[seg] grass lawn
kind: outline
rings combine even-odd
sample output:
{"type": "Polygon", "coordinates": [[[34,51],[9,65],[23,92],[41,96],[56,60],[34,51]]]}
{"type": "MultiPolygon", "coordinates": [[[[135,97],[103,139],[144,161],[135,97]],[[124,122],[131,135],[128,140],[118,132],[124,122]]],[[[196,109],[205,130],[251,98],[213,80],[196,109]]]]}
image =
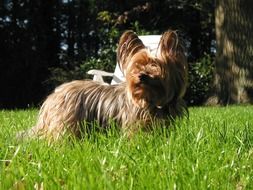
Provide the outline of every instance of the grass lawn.
{"type": "Polygon", "coordinates": [[[112,130],[108,135],[97,133],[85,139],[72,141],[65,139],[57,143],[49,144],[45,141],[32,140],[19,143],[15,142],[15,135],[17,131],[30,127],[36,122],[37,110],[15,111],[0,111],[0,189],[16,189],[20,190],[27,189],[132,189],[231,189],[253,189],[253,106],[234,106],[219,108],[190,108],[190,118],[175,123],[175,127],[164,131],[158,129],[150,133],[141,133],[136,135],[130,140],[112,130]]]}

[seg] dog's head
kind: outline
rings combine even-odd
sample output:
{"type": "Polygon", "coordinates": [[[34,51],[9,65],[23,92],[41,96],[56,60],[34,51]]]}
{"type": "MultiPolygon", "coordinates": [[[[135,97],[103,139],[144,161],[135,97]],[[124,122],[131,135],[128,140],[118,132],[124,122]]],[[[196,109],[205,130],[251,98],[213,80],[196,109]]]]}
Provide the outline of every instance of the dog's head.
{"type": "Polygon", "coordinates": [[[165,70],[161,62],[156,58],[151,56],[149,52],[145,48],[136,53],[130,60],[126,69],[126,77],[128,92],[129,97],[133,100],[135,104],[142,108],[150,106],[161,107],[166,103],[166,84],[165,80],[166,74],[165,70]]]}
{"type": "Polygon", "coordinates": [[[126,78],[127,83],[128,95],[133,101],[134,103],[143,108],[149,106],[161,108],[175,99],[180,98],[184,95],[186,87],[187,75],[187,65],[183,47],[179,41],[176,31],[168,31],[163,34],[159,43],[158,50],[156,56],[153,56],[138,37],[138,36],[131,31],[127,31],[121,37],[118,49],[118,62],[126,78]]]}

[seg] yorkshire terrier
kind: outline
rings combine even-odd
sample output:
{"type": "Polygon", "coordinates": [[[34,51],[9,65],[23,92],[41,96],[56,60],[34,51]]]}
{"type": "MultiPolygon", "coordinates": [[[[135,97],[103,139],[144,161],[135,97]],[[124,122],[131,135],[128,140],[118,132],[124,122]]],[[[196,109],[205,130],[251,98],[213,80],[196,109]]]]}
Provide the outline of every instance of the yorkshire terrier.
{"type": "Polygon", "coordinates": [[[127,31],[121,36],[117,53],[119,64],[126,77],[126,82],[114,85],[106,85],[90,80],[78,81],[74,81],[60,85],[51,95],[49,95],[41,107],[36,125],[28,131],[21,133],[21,137],[49,137],[55,140],[59,138],[67,132],[73,133],[76,136],[80,136],[84,128],[85,123],[93,123],[95,120],[101,128],[106,128],[113,120],[120,127],[128,133],[132,132],[136,123],[144,128],[154,121],[162,119],[173,119],[186,113],[187,109],[182,98],[185,92],[187,76],[187,67],[186,60],[183,48],[179,42],[176,32],[172,31],[165,32],[162,36],[158,49],[157,56],[152,56],[137,36],[132,31],[127,31]]]}

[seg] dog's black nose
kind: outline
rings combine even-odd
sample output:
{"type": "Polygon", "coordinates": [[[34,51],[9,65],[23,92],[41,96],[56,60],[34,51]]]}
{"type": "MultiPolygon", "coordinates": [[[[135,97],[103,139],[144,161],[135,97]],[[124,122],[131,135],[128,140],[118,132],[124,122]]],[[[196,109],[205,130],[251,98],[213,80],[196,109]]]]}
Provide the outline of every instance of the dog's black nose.
{"type": "Polygon", "coordinates": [[[140,81],[143,82],[147,82],[149,78],[149,76],[145,74],[141,74],[139,77],[140,81]]]}

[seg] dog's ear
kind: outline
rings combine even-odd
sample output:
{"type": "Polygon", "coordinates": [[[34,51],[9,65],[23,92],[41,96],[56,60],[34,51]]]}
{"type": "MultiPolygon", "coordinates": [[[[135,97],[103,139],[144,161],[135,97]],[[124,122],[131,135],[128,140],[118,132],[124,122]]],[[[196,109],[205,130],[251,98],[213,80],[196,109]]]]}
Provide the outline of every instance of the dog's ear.
{"type": "Polygon", "coordinates": [[[177,98],[182,98],[185,93],[187,84],[187,75],[188,69],[184,46],[182,45],[182,41],[180,40],[176,31],[168,30],[162,36],[159,43],[157,56],[167,67],[169,75],[170,87],[171,88],[173,88],[174,92],[174,97],[177,98]]]}
{"type": "Polygon", "coordinates": [[[126,69],[129,62],[132,57],[140,50],[145,48],[144,44],[143,43],[133,31],[130,30],[123,33],[119,41],[119,44],[117,50],[117,61],[120,67],[121,71],[125,74],[126,69]]]}
{"type": "Polygon", "coordinates": [[[158,48],[158,52],[157,57],[164,61],[164,62],[168,62],[169,60],[175,58],[179,52],[184,54],[184,49],[182,45],[179,41],[178,35],[176,31],[168,30],[162,36],[159,43],[158,48]]]}

